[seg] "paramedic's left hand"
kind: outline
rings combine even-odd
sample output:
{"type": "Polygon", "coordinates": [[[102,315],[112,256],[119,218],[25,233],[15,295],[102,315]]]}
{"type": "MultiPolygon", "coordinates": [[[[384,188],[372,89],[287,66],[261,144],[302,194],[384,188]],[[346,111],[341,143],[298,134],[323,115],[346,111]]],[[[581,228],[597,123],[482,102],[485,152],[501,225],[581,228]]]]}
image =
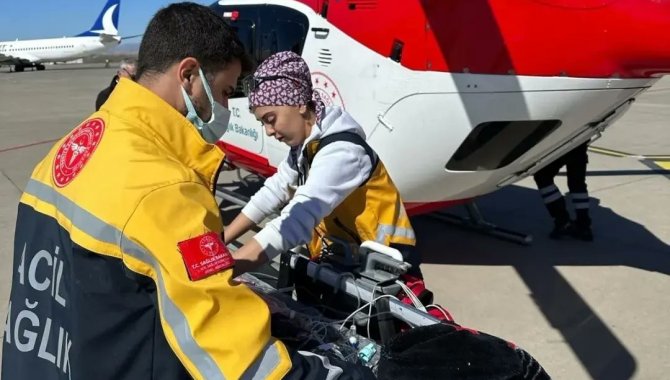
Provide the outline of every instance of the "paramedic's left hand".
{"type": "Polygon", "coordinates": [[[256,240],[252,238],[242,247],[238,250],[232,253],[233,257],[235,259],[234,278],[249,271],[253,271],[268,261],[268,257],[261,246],[256,240]]]}

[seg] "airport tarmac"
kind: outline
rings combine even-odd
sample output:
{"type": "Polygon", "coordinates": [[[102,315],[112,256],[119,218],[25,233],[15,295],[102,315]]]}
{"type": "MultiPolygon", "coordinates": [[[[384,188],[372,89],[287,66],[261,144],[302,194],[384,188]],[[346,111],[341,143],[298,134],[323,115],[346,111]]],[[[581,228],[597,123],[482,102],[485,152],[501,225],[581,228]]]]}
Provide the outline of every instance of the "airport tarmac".
{"type": "MultiPolygon", "coordinates": [[[[423,270],[427,283],[436,295],[436,301],[448,308],[459,323],[512,340],[533,354],[555,379],[666,379],[670,370],[670,236],[670,161],[622,157],[616,151],[640,155],[670,155],[670,81],[669,77],[640,97],[631,110],[594,144],[614,155],[591,153],[588,181],[592,202],[595,241],[591,243],[572,241],[553,241],[546,238],[551,223],[532,181],[527,179],[479,200],[479,208],[488,220],[501,226],[533,235],[534,240],[531,246],[516,245],[442,223],[428,216],[413,218],[424,260],[423,270]]],[[[13,239],[17,202],[34,166],[54,143],[93,111],[96,94],[109,84],[115,70],[91,65],[48,66],[44,72],[8,73],[6,67],[0,68],[0,261],[0,315],[5,315],[12,273],[13,239]]],[[[221,181],[237,181],[236,173],[223,173],[221,181]]],[[[229,205],[224,214],[228,220],[237,210],[229,205]]],[[[559,186],[565,189],[565,177],[561,175],[559,186]]]]}

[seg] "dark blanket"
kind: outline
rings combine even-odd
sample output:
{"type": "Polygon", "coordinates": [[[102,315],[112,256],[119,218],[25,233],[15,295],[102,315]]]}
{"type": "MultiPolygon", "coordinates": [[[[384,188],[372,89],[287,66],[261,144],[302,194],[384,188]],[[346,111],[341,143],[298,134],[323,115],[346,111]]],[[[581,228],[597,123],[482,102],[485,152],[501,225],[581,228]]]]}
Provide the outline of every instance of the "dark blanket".
{"type": "Polygon", "coordinates": [[[441,323],[412,329],[395,337],[382,351],[378,374],[379,379],[408,380],[465,379],[480,380],[546,380],[550,378],[538,362],[526,352],[513,344],[485,333],[463,328],[454,324],[441,323]]]}

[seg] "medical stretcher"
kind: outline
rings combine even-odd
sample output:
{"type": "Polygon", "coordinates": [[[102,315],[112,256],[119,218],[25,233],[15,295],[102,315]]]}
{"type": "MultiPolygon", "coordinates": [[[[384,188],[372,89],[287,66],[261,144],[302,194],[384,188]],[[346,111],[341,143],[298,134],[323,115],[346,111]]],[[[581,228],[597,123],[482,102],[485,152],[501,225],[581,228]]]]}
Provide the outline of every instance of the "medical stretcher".
{"type": "Polygon", "coordinates": [[[383,345],[389,342],[400,330],[440,323],[439,319],[427,313],[422,305],[414,303],[409,305],[395,297],[404,290],[398,278],[409,269],[409,264],[403,262],[401,253],[396,250],[373,242],[364,242],[355,256],[349,253],[325,255],[317,262],[296,251],[285,252],[281,257],[277,278],[263,273],[247,273],[237,278],[255,290],[269,305],[273,316],[272,323],[273,336],[298,349],[319,353],[334,355],[344,360],[361,363],[375,370],[383,345]],[[305,304],[297,301],[300,297],[296,284],[311,287],[318,287],[339,301],[334,303],[337,313],[323,313],[318,303],[305,304]]]}

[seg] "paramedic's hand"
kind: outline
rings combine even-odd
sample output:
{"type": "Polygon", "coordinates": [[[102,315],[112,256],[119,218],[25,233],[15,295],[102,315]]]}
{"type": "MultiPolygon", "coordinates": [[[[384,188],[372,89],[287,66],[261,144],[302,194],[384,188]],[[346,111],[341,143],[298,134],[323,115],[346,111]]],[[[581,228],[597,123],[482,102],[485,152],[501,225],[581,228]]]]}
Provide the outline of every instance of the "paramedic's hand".
{"type": "Polygon", "coordinates": [[[232,255],[235,260],[234,277],[238,276],[249,271],[253,271],[268,261],[268,256],[264,253],[263,249],[257,241],[253,238],[238,250],[232,253],[232,255]]]}
{"type": "Polygon", "coordinates": [[[226,245],[234,241],[257,225],[241,212],[233,221],[229,226],[225,227],[224,232],[224,241],[226,245]]]}

